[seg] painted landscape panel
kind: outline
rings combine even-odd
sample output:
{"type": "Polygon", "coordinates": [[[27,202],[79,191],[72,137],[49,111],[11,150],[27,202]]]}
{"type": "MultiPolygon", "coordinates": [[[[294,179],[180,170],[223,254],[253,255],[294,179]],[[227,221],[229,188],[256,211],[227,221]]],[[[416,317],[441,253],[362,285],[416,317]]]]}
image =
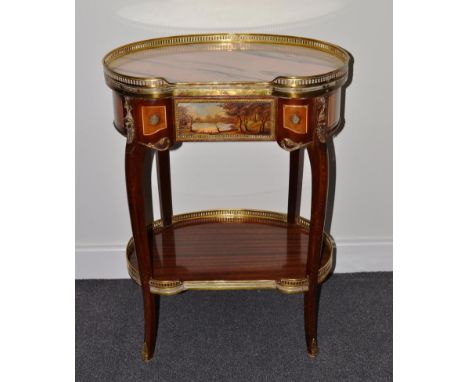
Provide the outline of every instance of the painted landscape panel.
{"type": "Polygon", "coordinates": [[[176,103],[176,137],[178,141],[221,141],[258,140],[274,140],[275,109],[273,99],[251,100],[247,99],[237,100],[230,99],[222,100],[210,99],[194,100],[178,99],[176,103]]]}

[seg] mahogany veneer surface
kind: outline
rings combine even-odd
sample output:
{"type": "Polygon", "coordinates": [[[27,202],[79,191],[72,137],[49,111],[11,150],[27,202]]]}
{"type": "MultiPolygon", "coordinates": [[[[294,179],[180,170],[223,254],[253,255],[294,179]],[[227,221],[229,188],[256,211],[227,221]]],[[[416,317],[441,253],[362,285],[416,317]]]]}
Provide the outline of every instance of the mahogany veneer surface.
{"type": "MultiPolygon", "coordinates": [[[[153,262],[153,277],[157,279],[189,281],[202,280],[278,280],[282,278],[306,278],[306,269],[308,234],[302,227],[295,225],[272,225],[263,223],[243,222],[216,223],[210,222],[193,225],[180,226],[175,228],[169,227],[160,232],[150,234],[151,251],[153,262]]],[[[130,261],[134,268],[138,269],[135,251],[130,254],[130,261]]]]}

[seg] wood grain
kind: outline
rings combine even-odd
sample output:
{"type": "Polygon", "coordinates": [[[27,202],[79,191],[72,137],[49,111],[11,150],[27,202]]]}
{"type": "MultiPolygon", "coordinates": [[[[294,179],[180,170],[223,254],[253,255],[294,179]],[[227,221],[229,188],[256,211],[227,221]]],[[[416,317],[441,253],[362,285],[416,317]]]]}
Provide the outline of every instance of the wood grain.
{"type": "MultiPolygon", "coordinates": [[[[225,223],[206,222],[165,228],[158,232],[150,232],[152,247],[150,248],[153,266],[153,278],[161,280],[198,281],[221,280],[279,280],[283,278],[299,279],[306,277],[308,231],[302,227],[297,225],[233,222],[225,223]]],[[[129,261],[135,269],[139,268],[134,250],[130,255],[129,261]]]]}

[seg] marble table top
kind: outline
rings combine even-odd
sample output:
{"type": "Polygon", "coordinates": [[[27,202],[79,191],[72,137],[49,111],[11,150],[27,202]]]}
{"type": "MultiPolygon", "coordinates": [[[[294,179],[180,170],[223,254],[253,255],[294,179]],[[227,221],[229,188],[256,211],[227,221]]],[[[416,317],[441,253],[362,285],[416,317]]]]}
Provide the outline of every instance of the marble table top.
{"type": "Polygon", "coordinates": [[[132,52],[111,62],[109,68],[117,73],[129,76],[146,78],[161,77],[170,82],[178,83],[189,82],[242,82],[246,81],[269,82],[279,76],[311,76],[324,74],[337,69],[344,64],[340,59],[328,53],[304,47],[272,44],[233,42],[220,43],[196,44],[155,48],[132,52]]]}

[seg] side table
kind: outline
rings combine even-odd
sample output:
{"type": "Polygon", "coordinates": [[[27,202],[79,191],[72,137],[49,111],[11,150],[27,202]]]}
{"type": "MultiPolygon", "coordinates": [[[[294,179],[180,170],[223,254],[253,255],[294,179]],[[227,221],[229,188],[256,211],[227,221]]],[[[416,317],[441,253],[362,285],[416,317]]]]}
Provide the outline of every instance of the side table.
{"type": "Polygon", "coordinates": [[[350,64],[350,55],[340,47],[318,40],[289,36],[257,34],[202,34],[153,39],[129,44],[110,51],[103,60],[106,83],[113,90],[114,126],[127,140],[125,152],[125,167],[127,191],[133,237],[128,244],[126,253],[129,275],[142,287],[144,306],[144,341],[142,354],[145,361],[151,359],[155,348],[160,295],[173,295],[187,290],[276,289],[285,293],[303,293],[305,329],[308,353],[312,358],[317,355],[317,314],[319,285],[332,270],[334,241],[324,229],[328,184],[327,142],[343,124],[341,107],[350,64]],[[281,148],[290,152],[288,213],[240,209],[212,210],[173,215],[170,173],[170,149],[187,142],[207,142],[230,141],[276,141],[281,148]],[[312,170],[312,208],[310,221],[299,215],[305,150],[307,150],[312,170]],[[151,166],[155,155],[161,217],[154,222],[151,198],[151,166]]]}

